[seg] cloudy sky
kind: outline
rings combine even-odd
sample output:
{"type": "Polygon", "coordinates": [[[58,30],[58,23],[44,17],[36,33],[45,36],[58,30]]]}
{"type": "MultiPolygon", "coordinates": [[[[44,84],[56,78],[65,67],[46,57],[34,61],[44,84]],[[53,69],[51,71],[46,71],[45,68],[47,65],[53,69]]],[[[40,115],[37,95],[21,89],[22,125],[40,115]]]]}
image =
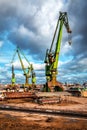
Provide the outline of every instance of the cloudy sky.
{"type": "MultiPolygon", "coordinates": [[[[57,79],[62,82],[78,82],[82,83],[86,81],[87,81],[87,19],[86,21],[87,15],[86,11],[87,5],[87,1],[85,0],[84,1],[80,0],[13,0],[15,1],[9,0],[0,0],[0,83],[10,83],[11,81],[11,65],[12,67],[11,61],[17,46],[19,46],[29,61],[29,62],[33,64],[36,73],[37,79],[37,83],[45,83],[45,67],[44,63],[45,53],[47,48],[49,49],[50,47],[54,32],[57,20],[59,15],[59,11],[65,12],[65,10],[68,14],[69,23],[72,31],[72,44],[70,47],[68,44],[68,35],[64,27],[63,30],[63,34],[61,46],[60,56],[59,60],[58,75],[57,79]]],[[[23,75],[23,70],[22,72],[20,62],[19,60],[17,56],[16,56],[14,60],[14,61],[16,80],[17,83],[23,83],[25,79],[23,75]]],[[[26,66],[27,65],[23,58],[22,58],[25,65],[26,66]]]]}

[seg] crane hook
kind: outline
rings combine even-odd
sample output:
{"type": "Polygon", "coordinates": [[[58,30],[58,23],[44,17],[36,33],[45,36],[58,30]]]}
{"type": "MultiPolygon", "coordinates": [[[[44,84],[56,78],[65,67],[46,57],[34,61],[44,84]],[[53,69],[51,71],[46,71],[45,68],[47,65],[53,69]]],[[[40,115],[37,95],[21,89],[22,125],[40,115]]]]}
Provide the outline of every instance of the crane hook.
{"type": "Polygon", "coordinates": [[[68,33],[68,42],[70,46],[72,43],[72,38],[71,33],[68,33]]]}

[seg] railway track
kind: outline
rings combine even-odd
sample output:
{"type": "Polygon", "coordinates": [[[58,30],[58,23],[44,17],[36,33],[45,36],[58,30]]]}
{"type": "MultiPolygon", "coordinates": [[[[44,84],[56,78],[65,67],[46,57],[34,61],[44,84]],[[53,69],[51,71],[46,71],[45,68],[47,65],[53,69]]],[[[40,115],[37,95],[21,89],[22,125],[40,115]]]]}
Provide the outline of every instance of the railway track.
{"type": "Polygon", "coordinates": [[[22,112],[36,114],[52,115],[57,116],[62,116],[69,117],[80,118],[87,119],[87,113],[77,112],[72,111],[58,110],[54,110],[46,109],[48,110],[44,109],[41,109],[37,108],[33,109],[35,108],[31,109],[27,108],[17,107],[13,106],[15,107],[12,106],[0,105],[0,110],[7,111],[11,111],[20,112],[21,113],[22,112]]]}

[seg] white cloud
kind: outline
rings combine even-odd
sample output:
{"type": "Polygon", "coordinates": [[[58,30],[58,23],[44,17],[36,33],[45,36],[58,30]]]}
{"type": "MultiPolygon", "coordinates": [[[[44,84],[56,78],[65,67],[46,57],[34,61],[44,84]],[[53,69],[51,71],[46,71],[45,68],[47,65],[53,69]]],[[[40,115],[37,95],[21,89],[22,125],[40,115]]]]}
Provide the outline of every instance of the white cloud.
{"type": "Polygon", "coordinates": [[[16,73],[16,75],[15,76],[20,79],[23,79],[24,77],[24,75],[20,73],[16,73]]]}
{"type": "Polygon", "coordinates": [[[80,34],[73,37],[73,42],[83,39],[83,36],[80,34]]]}
{"type": "Polygon", "coordinates": [[[38,28],[39,33],[43,36],[46,37],[50,38],[49,37],[53,32],[55,28],[57,18],[59,18],[57,16],[59,15],[59,11],[60,11],[63,5],[62,1],[56,0],[58,1],[51,0],[49,0],[44,3],[46,4],[43,4],[43,5],[39,11],[38,10],[35,16],[35,24],[38,28]]]}
{"type": "MultiPolygon", "coordinates": [[[[43,63],[44,64],[40,63],[30,62],[29,63],[33,65],[34,70],[44,70],[45,68],[45,64],[43,63]]],[[[21,65],[19,58],[18,60],[15,60],[12,64],[13,64],[15,69],[21,69],[22,68],[21,65]]],[[[25,59],[22,59],[23,64],[26,69],[29,65],[28,62],[27,63],[25,59]]],[[[6,66],[11,66],[11,64],[9,64],[6,66]]]]}
{"type": "MultiPolygon", "coordinates": [[[[21,69],[22,67],[19,59],[17,60],[16,60],[11,64],[13,64],[15,69],[21,69]]],[[[26,69],[29,65],[26,61],[25,59],[22,59],[23,64],[26,69]]]]}
{"type": "Polygon", "coordinates": [[[69,52],[72,51],[72,45],[69,45],[67,41],[66,43],[61,46],[61,50],[60,51],[61,53],[59,54],[64,55],[69,52]]]}
{"type": "Polygon", "coordinates": [[[4,43],[3,41],[0,41],[0,47],[2,47],[4,43]]]}
{"type": "Polygon", "coordinates": [[[44,70],[45,68],[45,64],[43,64],[33,63],[34,69],[37,70],[44,70]]]}
{"type": "Polygon", "coordinates": [[[77,63],[83,65],[87,65],[87,58],[84,58],[82,59],[77,63]]]}

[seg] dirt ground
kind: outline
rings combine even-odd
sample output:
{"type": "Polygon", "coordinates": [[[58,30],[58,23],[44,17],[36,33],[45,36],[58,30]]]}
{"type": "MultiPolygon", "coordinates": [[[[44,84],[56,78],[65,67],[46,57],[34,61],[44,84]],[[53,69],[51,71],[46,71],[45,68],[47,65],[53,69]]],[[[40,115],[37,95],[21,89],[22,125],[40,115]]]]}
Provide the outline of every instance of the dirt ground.
{"type": "Polygon", "coordinates": [[[25,130],[87,130],[87,120],[83,119],[85,120],[82,119],[65,117],[57,116],[59,117],[49,116],[43,115],[29,114],[21,113],[21,115],[17,112],[10,112],[0,111],[0,130],[20,130],[18,129],[25,130]]]}
{"type": "MultiPolygon", "coordinates": [[[[20,130],[18,129],[25,130],[87,130],[87,119],[72,118],[70,117],[55,116],[45,115],[26,113],[20,112],[22,113],[18,112],[4,111],[0,110],[0,130],[20,130]]],[[[19,99],[4,101],[0,101],[0,105],[4,104],[5,105],[16,106],[20,107],[33,108],[52,109],[59,110],[71,110],[76,111],[87,112],[87,98],[75,97],[66,97],[66,102],[65,102],[58,104],[50,104],[41,105],[33,102],[28,99],[19,99]]]]}

